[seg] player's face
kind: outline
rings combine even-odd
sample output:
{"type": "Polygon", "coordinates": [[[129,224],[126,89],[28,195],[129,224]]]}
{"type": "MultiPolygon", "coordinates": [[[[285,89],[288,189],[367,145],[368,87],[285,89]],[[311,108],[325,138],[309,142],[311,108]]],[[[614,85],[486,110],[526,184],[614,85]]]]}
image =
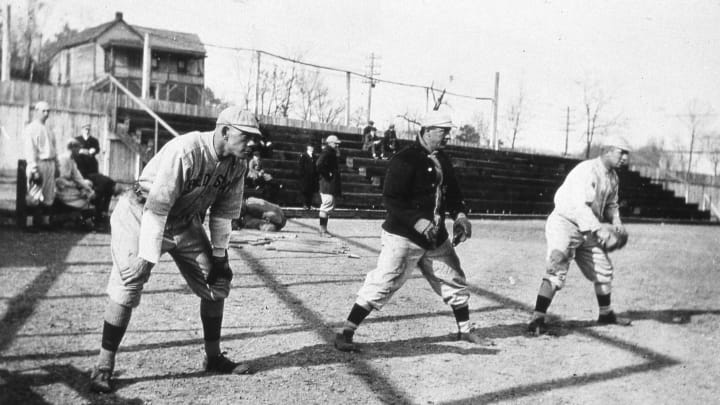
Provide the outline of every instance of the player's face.
{"type": "Polygon", "coordinates": [[[607,160],[610,166],[611,167],[616,169],[621,167],[625,161],[626,163],[628,158],[628,154],[625,150],[618,148],[613,148],[607,152],[607,160]]]}
{"type": "Polygon", "coordinates": [[[227,135],[228,135],[225,148],[226,152],[231,155],[241,158],[246,158],[248,150],[248,142],[250,139],[250,135],[232,127],[227,127],[228,129],[227,135]]]}
{"type": "Polygon", "coordinates": [[[426,129],[423,135],[423,137],[428,148],[432,152],[444,148],[448,140],[451,129],[449,128],[432,127],[426,129]]]}

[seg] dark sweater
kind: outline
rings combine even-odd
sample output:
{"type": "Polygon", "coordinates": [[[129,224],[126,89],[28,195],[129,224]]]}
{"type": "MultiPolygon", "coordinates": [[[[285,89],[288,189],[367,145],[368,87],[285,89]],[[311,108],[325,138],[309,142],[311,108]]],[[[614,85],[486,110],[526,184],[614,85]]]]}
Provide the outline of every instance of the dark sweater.
{"type": "MultiPolygon", "coordinates": [[[[425,249],[433,248],[423,235],[414,229],[414,224],[422,217],[432,222],[434,212],[437,175],[435,167],[427,151],[417,142],[400,151],[391,159],[385,178],[383,194],[384,205],[387,211],[386,219],[382,226],[385,231],[407,238],[425,249]]],[[[447,155],[440,150],[437,154],[443,172],[442,193],[440,212],[441,218],[437,240],[437,245],[442,244],[449,236],[444,224],[445,214],[448,211],[454,220],[459,213],[466,213],[467,211],[452,165],[447,155]]]]}

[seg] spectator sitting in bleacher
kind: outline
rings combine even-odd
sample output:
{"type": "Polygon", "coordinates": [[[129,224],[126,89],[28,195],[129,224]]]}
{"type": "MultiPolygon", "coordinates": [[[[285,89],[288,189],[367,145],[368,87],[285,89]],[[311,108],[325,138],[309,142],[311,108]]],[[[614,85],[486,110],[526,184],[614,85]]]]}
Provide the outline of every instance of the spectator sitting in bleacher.
{"type": "Polygon", "coordinates": [[[378,159],[378,148],[382,149],[383,140],[377,135],[377,130],[374,126],[374,121],[368,121],[368,125],[363,129],[363,145],[362,149],[366,151],[370,150],[372,155],[373,159],[378,159]]]}
{"type": "Polygon", "coordinates": [[[246,186],[258,190],[262,190],[262,194],[263,198],[269,201],[276,201],[278,190],[281,186],[275,182],[272,175],[266,172],[263,168],[261,157],[261,153],[258,149],[253,152],[252,158],[248,163],[247,181],[246,186]]]}
{"type": "Polygon", "coordinates": [[[398,145],[397,136],[394,124],[390,124],[388,128],[384,133],[382,148],[381,158],[386,159],[397,153],[398,149],[398,145]]]}
{"type": "Polygon", "coordinates": [[[79,154],[81,146],[79,142],[75,139],[71,139],[67,144],[67,152],[63,154],[59,157],[58,176],[55,180],[56,190],[56,197],[58,201],[67,206],[80,209],[85,209],[90,207],[90,203],[94,195],[91,181],[83,178],[75,162],[74,157],[79,154]]]}
{"type": "Polygon", "coordinates": [[[252,152],[259,151],[262,158],[271,158],[273,151],[273,144],[272,142],[267,134],[261,133],[260,135],[256,135],[251,141],[248,145],[252,151],[252,152]]]}

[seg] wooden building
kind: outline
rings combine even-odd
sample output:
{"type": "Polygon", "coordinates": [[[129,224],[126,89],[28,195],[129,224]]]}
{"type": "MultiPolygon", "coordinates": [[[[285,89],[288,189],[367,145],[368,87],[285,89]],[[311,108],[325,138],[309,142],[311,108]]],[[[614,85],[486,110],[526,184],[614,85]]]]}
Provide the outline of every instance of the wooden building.
{"type": "Polygon", "coordinates": [[[153,99],[199,105],[203,103],[205,47],[196,34],[142,27],[128,24],[123,19],[123,14],[117,11],[115,19],[95,27],[88,28],[56,44],[50,60],[49,80],[52,85],[88,86],[98,90],[109,89],[106,77],[110,73],[138,97],[141,92],[144,36],[149,33],[151,52],[151,72],[150,95],[153,99]]]}

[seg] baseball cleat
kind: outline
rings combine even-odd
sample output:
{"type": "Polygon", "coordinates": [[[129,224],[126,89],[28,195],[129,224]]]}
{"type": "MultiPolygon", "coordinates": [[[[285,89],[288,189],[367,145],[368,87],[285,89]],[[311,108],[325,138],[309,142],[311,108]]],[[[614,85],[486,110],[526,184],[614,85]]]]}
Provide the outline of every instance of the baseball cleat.
{"type": "Polygon", "coordinates": [[[548,329],[544,318],[536,318],[531,321],[528,325],[527,330],[531,335],[535,336],[539,336],[547,333],[548,329]]]}
{"type": "Polygon", "coordinates": [[[93,368],[90,377],[90,383],[89,387],[92,392],[101,393],[110,393],[113,389],[111,382],[112,370],[106,367],[97,367],[97,366],[93,368]]]}
{"type": "Polygon", "coordinates": [[[632,322],[630,318],[619,317],[612,311],[604,315],[600,314],[596,323],[603,325],[614,324],[624,326],[630,326],[632,322]]]}
{"type": "Polygon", "coordinates": [[[457,340],[464,341],[483,346],[494,346],[495,344],[491,339],[485,338],[478,335],[472,332],[457,332],[457,340]]]}
{"type": "Polygon", "coordinates": [[[251,369],[249,364],[245,363],[237,363],[232,361],[225,357],[225,353],[222,353],[212,358],[205,358],[204,365],[205,371],[226,374],[251,374],[251,369]]]}
{"type": "Polygon", "coordinates": [[[355,351],[356,348],[353,342],[353,334],[346,334],[341,332],[336,334],[334,342],[335,349],[346,352],[355,351]]]}

